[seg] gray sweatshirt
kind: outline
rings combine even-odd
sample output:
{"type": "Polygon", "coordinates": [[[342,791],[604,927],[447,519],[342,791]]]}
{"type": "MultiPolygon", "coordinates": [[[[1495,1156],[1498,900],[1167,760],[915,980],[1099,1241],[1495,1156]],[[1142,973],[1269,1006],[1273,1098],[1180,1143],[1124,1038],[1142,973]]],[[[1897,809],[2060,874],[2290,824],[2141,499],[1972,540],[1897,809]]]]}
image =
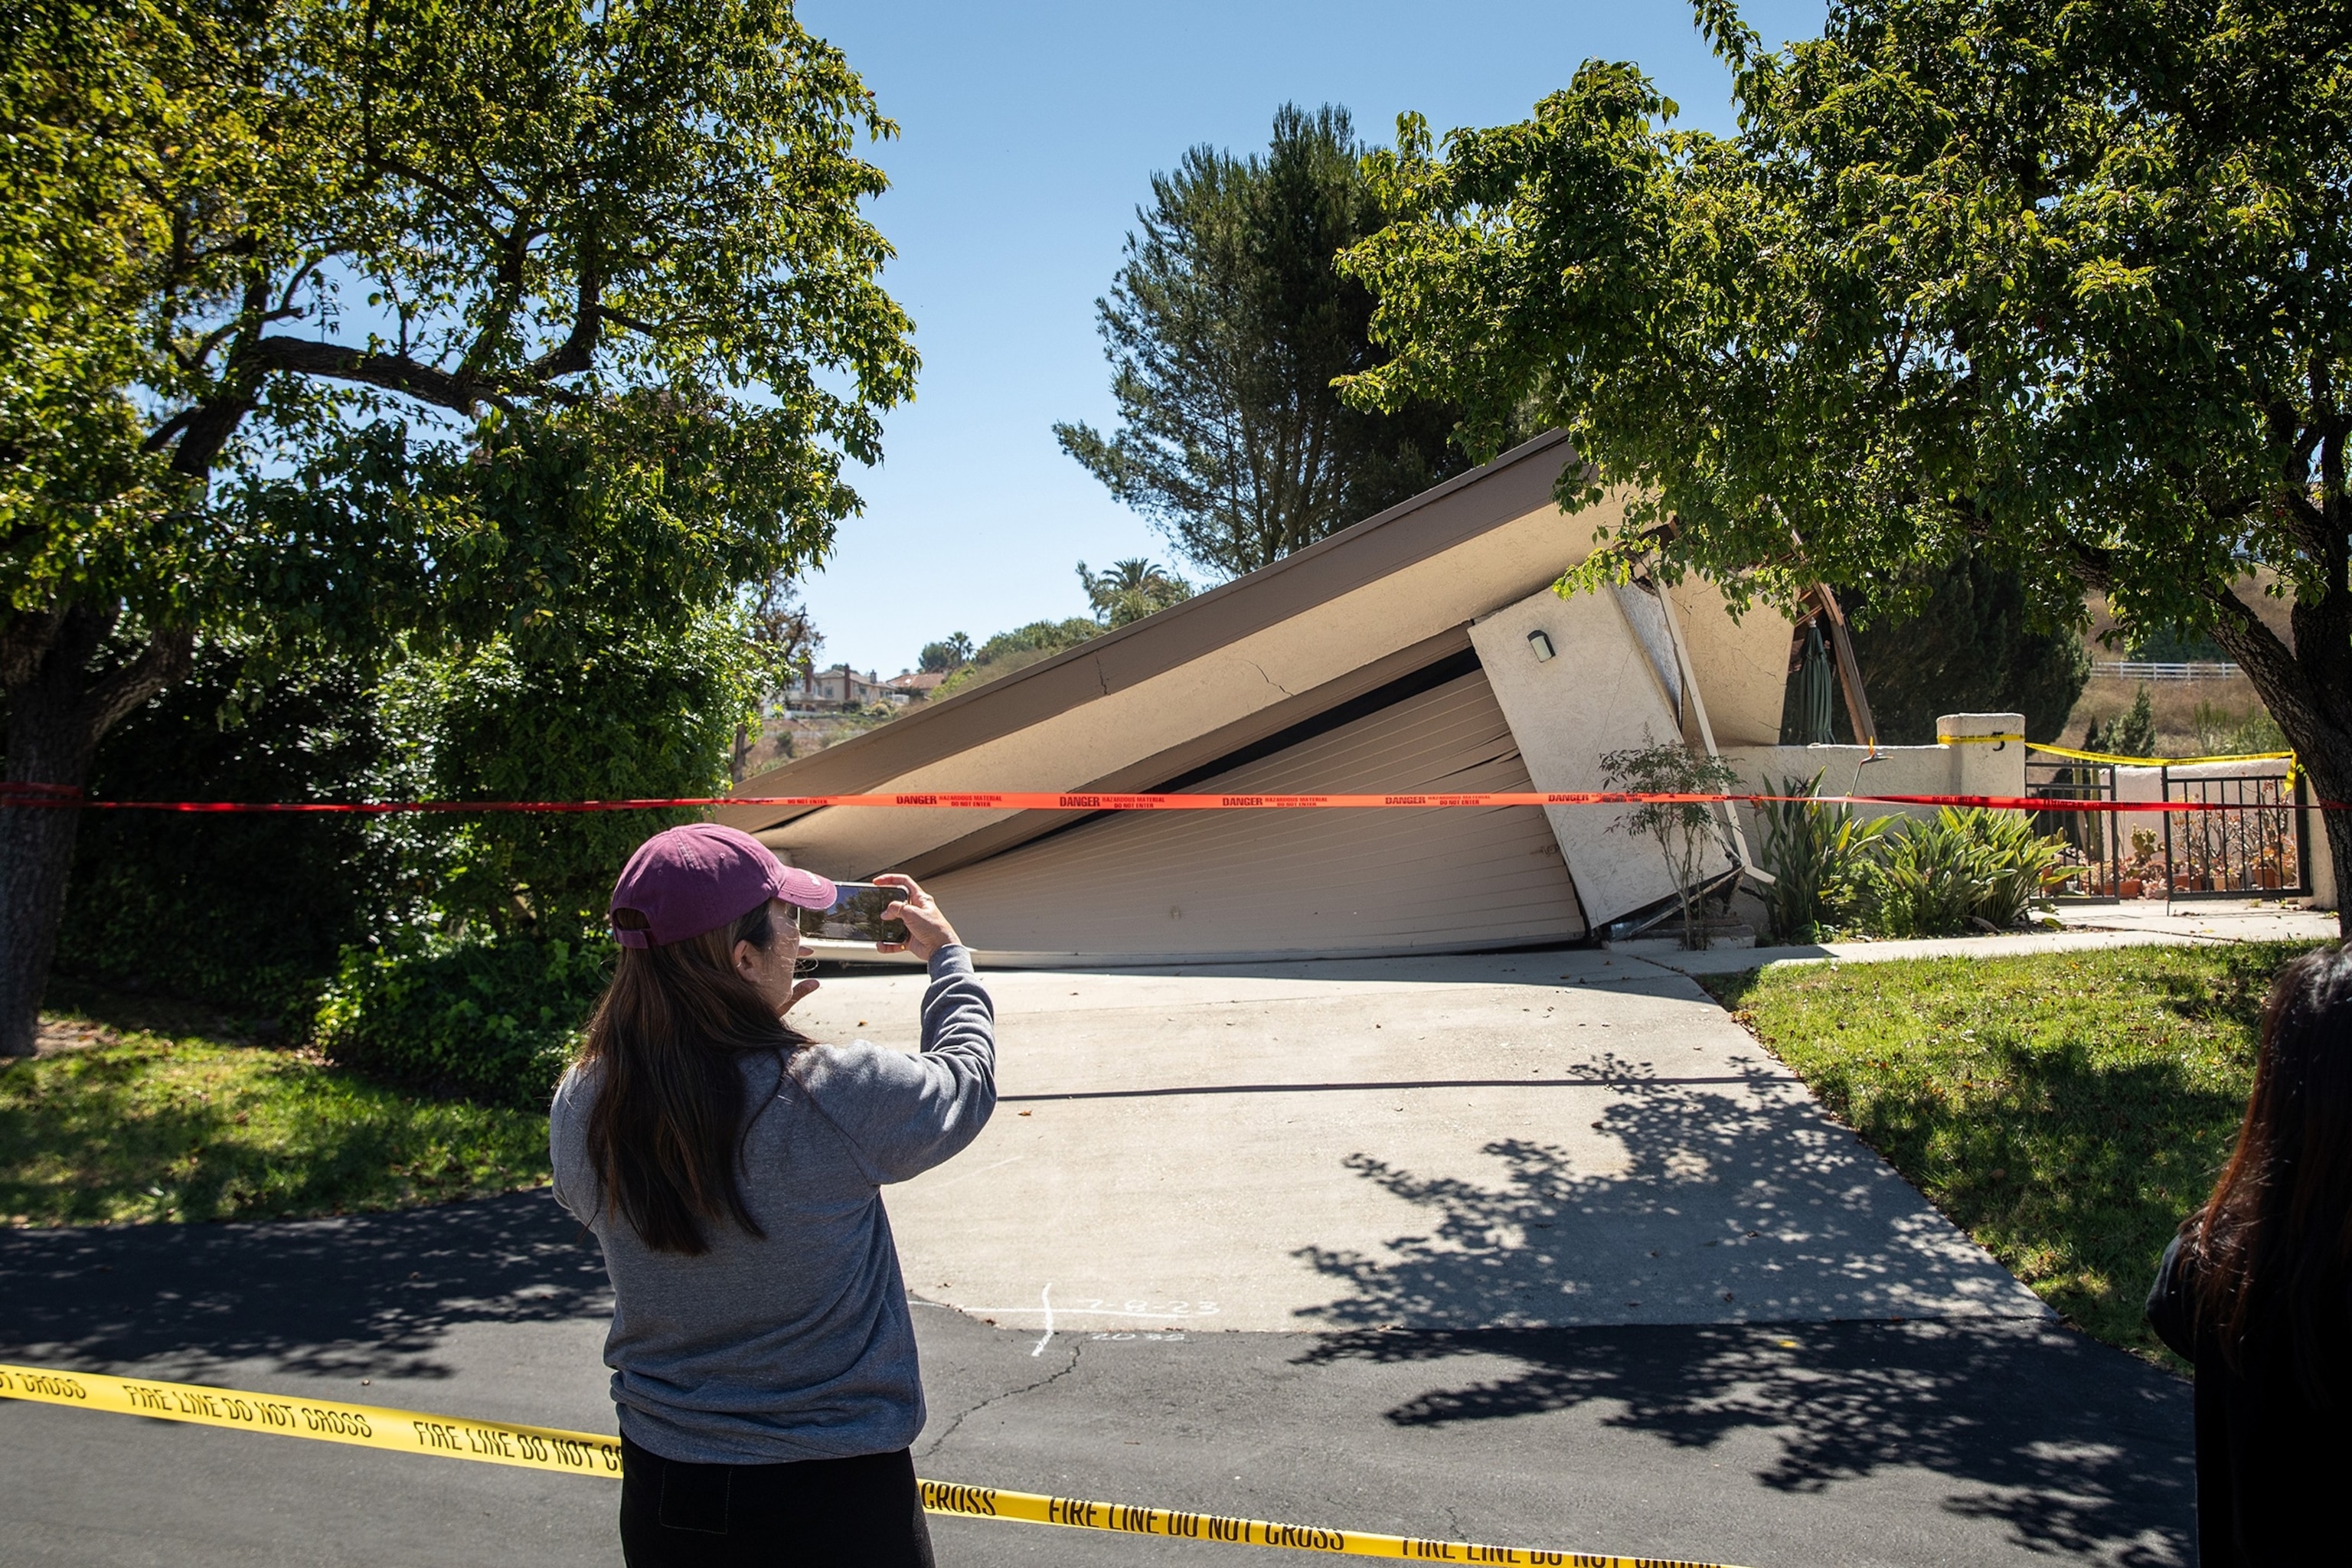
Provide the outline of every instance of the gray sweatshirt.
{"type": "Polygon", "coordinates": [[[697,1258],[649,1249],[617,1210],[606,1210],[585,1147],[595,1079],[575,1068],[558,1086],[551,1114],[551,1145],[557,1200],[599,1237],[616,1300],[605,1354],[623,1434],[654,1454],[680,1462],[760,1464],[892,1452],[909,1445],[926,1419],[911,1317],[879,1185],[908,1179],[960,1152],[981,1131],[994,1107],[992,1007],[961,946],[936,952],[922,1007],[921,1052],[912,1055],[860,1042],[743,1058],[749,1121],[739,1183],[764,1240],[724,1220],[704,1226],[710,1250],[697,1258]]]}

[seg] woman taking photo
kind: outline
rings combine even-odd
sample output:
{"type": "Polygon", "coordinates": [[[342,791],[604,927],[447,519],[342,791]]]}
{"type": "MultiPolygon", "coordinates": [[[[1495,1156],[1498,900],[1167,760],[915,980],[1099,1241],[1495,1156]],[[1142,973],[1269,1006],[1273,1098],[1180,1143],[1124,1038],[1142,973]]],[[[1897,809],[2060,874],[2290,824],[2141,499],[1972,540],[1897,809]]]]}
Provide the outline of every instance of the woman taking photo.
{"type": "Polygon", "coordinates": [[[2263,1007],[2255,1081],[2235,1148],[2206,1205],[2186,1221],[2166,1253],[2147,1309],[2151,1328],[2195,1369],[2194,1415],[2200,1561],[2207,1568],[2316,1564],[2352,1557],[2336,1489],[2352,1474],[2352,956],[2341,950],[2306,953],[2279,973],[2263,1007]]]}
{"type": "Polygon", "coordinates": [[[888,911],[908,932],[902,948],[929,962],[919,1052],[813,1044],[782,1018],[816,983],[794,981],[800,948],[795,909],[829,907],[834,885],[781,862],[745,833],[699,823],[656,835],[627,863],[611,900],[618,966],[551,1107],[551,1140],[557,1199],[600,1239],[615,1298],[606,1353],[623,1438],[622,1543],[630,1568],[739,1564],[929,1568],[931,1553],[908,1447],[926,1418],[910,1315],[879,1187],[940,1164],[978,1135],[994,1105],[992,1005],[953,931],[931,900],[903,876],[877,879],[905,894],[888,911]]]}

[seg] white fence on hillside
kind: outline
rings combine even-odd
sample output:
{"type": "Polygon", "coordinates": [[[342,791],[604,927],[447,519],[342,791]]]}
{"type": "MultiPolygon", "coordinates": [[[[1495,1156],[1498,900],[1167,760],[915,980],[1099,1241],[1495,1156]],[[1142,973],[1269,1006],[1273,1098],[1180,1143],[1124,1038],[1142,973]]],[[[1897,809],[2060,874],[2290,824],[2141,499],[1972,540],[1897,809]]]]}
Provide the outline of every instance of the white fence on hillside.
{"type": "Polygon", "coordinates": [[[2221,680],[2233,679],[2241,674],[2241,668],[2232,662],[2181,662],[2094,661],[2093,671],[2095,677],[2158,681],[2221,680]]]}

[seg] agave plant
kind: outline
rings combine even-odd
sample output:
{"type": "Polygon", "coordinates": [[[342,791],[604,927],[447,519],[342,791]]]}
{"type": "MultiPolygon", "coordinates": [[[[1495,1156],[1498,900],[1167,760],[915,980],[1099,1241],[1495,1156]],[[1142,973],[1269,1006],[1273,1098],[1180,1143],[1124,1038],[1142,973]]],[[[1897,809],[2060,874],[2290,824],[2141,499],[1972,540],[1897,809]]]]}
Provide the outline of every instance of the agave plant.
{"type": "Polygon", "coordinates": [[[2044,874],[2057,861],[2063,847],[2060,836],[2037,836],[2027,819],[2003,811],[1943,808],[1933,820],[1912,820],[1883,838],[1880,852],[1855,878],[1856,907],[1864,924],[1876,934],[1891,937],[1927,937],[1960,934],[1976,922],[1996,930],[2014,926],[2035,909],[2052,907],[2043,887],[2044,874]]]}
{"type": "Polygon", "coordinates": [[[1965,829],[1984,852],[1981,872],[1982,887],[1972,914],[1998,930],[2020,924],[2031,912],[2055,908],[2046,890],[2046,873],[2060,861],[2064,844],[2063,834],[2036,835],[2029,819],[2021,815],[1984,809],[1960,811],[1946,808],[1942,815],[1965,829]]]}
{"type": "Polygon", "coordinates": [[[1860,868],[1868,861],[1892,819],[1859,820],[1849,805],[1816,802],[1822,773],[1809,779],[1783,778],[1775,793],[1785,798],[1760,803],[1764,828],[1763,862],[1774,879],[1766,899],[1773,936],[1782,942],[1813,942],[1832,927],[1860,868]]]}

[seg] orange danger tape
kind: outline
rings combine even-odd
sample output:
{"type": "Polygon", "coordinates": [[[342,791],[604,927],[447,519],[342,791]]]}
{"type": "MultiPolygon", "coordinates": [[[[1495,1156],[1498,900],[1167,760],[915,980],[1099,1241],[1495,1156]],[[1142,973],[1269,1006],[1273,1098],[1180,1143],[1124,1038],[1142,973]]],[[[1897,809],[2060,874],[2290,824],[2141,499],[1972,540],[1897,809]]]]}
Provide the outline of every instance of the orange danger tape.
{"type": "Polygon", "coordinates": [[[1823,805],[1967,807],[2008,810],[2179,814],[2289,809],[2352,810],[2347,803],[2147,802],[1951,795],[1844,795],[1811,796],[1770,794],[1629,792],[1498,792],[1437,794],[1338,794],[1223,795],[1160,793],[1009,792],[853,794],[818,795],[675,797],[558,802],[480,800],[363,803],[92,800],[62,786],[0,784],[0,806],[163,811],[200,814],[572,814],[746,806],[848,809],[902,809],[1097,811],[1436,808],[1806,802],[1823,805]]]}

